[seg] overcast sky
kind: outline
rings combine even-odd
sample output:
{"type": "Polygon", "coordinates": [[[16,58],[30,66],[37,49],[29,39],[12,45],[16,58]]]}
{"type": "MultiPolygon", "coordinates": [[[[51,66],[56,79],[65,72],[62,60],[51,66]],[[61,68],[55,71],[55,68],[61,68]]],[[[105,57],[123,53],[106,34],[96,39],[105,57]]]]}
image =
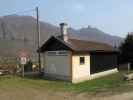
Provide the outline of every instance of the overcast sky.
{"type": "Polygon", "coordinates": [[[133,0],[0,0],[0,15],[2,16],[7,14],[11,14],[15,12],[19,12],[35,8],[37,6],[39,6],[41,20],[48,22],[52,24],[57,25],[61,22],[66,22],[68,23],[70,27],[72,27],[76,29],[83,27],[87,27],[89,25],[100,29],[105,32],[113,35],[117,35],[123,37],[130,31],[133,31],[133,0]]]}

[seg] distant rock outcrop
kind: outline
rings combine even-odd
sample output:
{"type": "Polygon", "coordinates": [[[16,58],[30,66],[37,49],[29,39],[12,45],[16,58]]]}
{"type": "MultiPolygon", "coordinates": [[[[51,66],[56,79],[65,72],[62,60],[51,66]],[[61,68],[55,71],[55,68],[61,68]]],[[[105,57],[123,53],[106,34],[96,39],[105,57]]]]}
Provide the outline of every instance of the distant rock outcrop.
{"type": "MultiPolygon", "coordinates": [[[[27,48],[25,49],[30,50],[32,55],[36,52],[37,46],[37,40],[36,23],[36,19],[30,16],[25,16],[11,15],[13,16],[8,16],[0,17],[0,49],[1,53],[0,57],[2,54],[3,56],[6,55],[6,56],[11,55],[15,55],[18,50],[22,48],[27,48]]],[[[76,38],[84,40],[93,41],[95,41],[107,43],[113,45],[119,45],[120,43],[123,39],[119,37],[115,36],[112,36],[101,31],[95,28],[87,27],[88,28],[83,28],[78,30],[72,29],[74,28],[69,28],[68,31],[70,35],[71,38],[76,38]]],[[[59,27],[53,25],[45,22],[42,22],[41,20],[40,24],[41,40],[41,44],[42,44],[52,35],[59,35],[60,33],[59,27]]]]}

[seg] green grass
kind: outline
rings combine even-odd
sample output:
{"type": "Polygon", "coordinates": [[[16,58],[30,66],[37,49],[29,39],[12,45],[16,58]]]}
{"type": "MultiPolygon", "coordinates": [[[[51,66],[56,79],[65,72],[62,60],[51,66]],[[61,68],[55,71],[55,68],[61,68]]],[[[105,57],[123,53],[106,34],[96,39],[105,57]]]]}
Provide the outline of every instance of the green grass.
{"type": "Polygon", "coordinates": [[[122,76],[123,73],[117,73],[115,74],[100,78],[88,81],[76,84],[68,83],[70,82],[58,81],[53,81],[41,79],[27,78],[23,78],[15,76],[1,76],[0,79],[0,89],[6,90],[13,89],[17,90],[18,89],[26,89],[30,88],[31,89],[44,90],[61,91],[69,91],[78,93],[81,92],[97,92],[101,91],[116,92],[123,92],[133,90],[133,86],[131,85],[129,85],[129,83],[125,81],[123,81],[122,76]]]}

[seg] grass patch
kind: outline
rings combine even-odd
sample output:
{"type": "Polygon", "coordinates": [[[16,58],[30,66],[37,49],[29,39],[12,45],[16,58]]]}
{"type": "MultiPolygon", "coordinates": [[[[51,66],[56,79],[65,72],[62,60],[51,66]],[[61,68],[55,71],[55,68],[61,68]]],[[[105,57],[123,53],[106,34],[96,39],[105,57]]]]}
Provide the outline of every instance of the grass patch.
{"type": "Polygon", "coordinates": [[[115,88],[120,87],[126,83],[126,82],[123,81],[122,76],[120,73],[116,73],[116,74],[111,75],[96,79],[92,80],[91,80],[84,82],[74,85],[72,86],[74,87],[72,87],[74,91],[82,92],[86,92],[84,91],[89,92],[106,91],[110,91],[110,90],[115,88]]]}
{"type": "Polygon", "coordinates": [[[76,84],[74,84],[62,81],[52,81],[41,79],[23,78],[15,76],[1,76],[0,79],[0,89],[6,90],[13,89],[26,89],[30,88],[31,89],[44,90],[61,91],[65,91],[78,92],[76,93],[83,92],[92,92],[107,91],[112,92],[110,91],[117,92],[122,92],[126,91],[133,90],[133,86],[131,85],[129,85],[129,83],[125,81],[123,81],[122,76],[122,74],[124,73],[121,72],[111,75],[96,79],[80,83],[76,84]]]}

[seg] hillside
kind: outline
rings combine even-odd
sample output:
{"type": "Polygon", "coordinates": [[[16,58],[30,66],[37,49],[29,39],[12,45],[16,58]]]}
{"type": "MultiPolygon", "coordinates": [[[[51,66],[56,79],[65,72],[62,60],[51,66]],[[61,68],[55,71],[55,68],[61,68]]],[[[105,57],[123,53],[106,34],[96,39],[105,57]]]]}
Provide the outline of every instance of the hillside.
{"type": "MultiPolygon", "coordinates": [[[[37,45],[37,41],[36,24],[36,19],[30,16],[25,16],[11,15],[13,16],[8,16],[0,17],[0,50],[2,55],[0,55],[0,56],[4,55],[8,56],[9,55],[15,55],[18,50],[22,48],[24,48],[31,51],[31,52],[33,56],[36,51],[37,45]]],[[[119,44],[123,39],[119,37],[109,35],[109,34],[102,32],[102,31],[95,28],[87,27],[88,28],[83,28],[78,30],[72,29],[74,28],[69,28],[68,31],[71,38],[76,38],[85,40],[102,42],[111,44],[112,45],[119,45],[119,44]]],[[[59,35],[60,33],[59,27],[53,25],[45,22],[42,22],[41,20],[40,24],[41,40],[41,44],[42,44],[52,35],[59,35]]]]}

